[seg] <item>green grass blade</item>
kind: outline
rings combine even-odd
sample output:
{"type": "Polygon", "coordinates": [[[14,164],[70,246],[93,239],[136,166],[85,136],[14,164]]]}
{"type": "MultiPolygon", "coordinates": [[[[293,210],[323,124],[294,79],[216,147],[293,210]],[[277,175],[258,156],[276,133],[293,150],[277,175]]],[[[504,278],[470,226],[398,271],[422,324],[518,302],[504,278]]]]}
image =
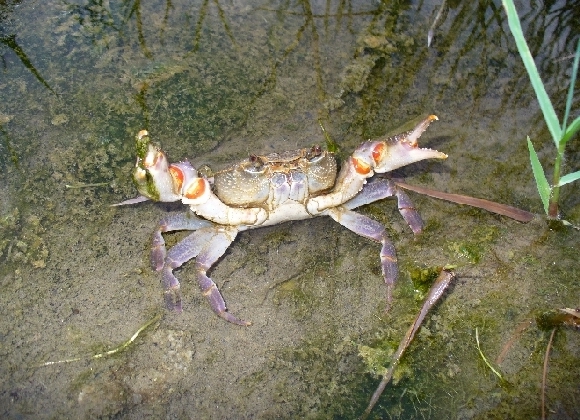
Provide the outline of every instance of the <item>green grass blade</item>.
{"type": "Polygon", "coordinates": [[[533,173],[536,181],[538,191],[544,207],[546,214],[548,214],[549,201],[551,192],[551,189],[546,177],[542,166],[539,160],[532,143],[528,136],[527,138],[528,146],[533,173]]]}
{"type": "Polygon", "coordinates": [[[561,186],[570,183],[579,179],[580,179],[580,170],[576,172],[570,173],[563,176],[560,179],[558,186],[561,186]]]}
{"type": "Polygon", "coordinates": [[[580,117],[577,117],[572,123],[566,130],[560,141],[561,145],[565,146],[568,141],[574,136],[574,134],[580,130],[580,117]]]}
{"type": "MultiPolygon", "coordinates": [[[[566,107],[565,114],[562,125],[562,131],[566,131],[566,125],[569,114],[573,100],[575,83],[580,59],[580,38],[578,42],[574,60],[572,70],[570,85],[567,97],[566,107]]],[[[561,142],[564,140],[562,138],[561,142]]]]}
{"type": "Polygon", "coordinates": [[[499,371],[494,368],[488,360],[482,351],[480,347],[480,345],[478,333],[478,329],[476,327],[475,331],[477,348],[479,353],[482,358],[484,362],[491,370],[500,380],[504,381],[504,379],[499,371]]]}
{"type": "Polygon", "coordinates": [[[558,149],[562,131],[554,109],[539,75],[534,61],[528,46],[525,40],[519,19],[514,5],[513,0],[501,0],[506,11],[508,19],[508,24],[513,35],[519,52],[530,78],[531,83],[534,89],[545,119],[546,123],[555,143],[558,149]]]}

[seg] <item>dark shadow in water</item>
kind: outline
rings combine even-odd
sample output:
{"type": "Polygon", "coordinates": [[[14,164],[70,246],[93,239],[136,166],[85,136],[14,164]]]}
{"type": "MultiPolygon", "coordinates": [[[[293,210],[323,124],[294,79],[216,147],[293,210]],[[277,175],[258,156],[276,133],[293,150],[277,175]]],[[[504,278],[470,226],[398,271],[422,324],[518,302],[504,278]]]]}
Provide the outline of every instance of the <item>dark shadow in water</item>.
{"type": "Polygon", "coordinates": [[[16,36],[14,35],[0,37],[0,43],[4,44],[14,52],[21,61],[24,66],[36,77],[39,82],[43,85],[52,93],[58,96],[56,92],[52,89],[32,63],[22,48],[18,44],[16,41],[16,36]]]}
{"type": "MultiPolygon", "coordinates": [[[[10,135],[6,131],[0,123],[0,133],[3,140],[4,146],[6,149],[10,158],[10,159],[17,169],[19,168],[19,161],[18,156],[12,144],[10,135]]],[[[0,166],[4,166],[1,158],[0,160],[0,166]]],[[[0,153],[0,158],[2,155],[0,153]]]]}
{"type": "MultiPolygon", "coordinates": [[[[197,21],[194,33],[195,35],[191,52],[196,53],[199,48],[203,30],[203,24],[208,12],[209,0],[204,0],[202,4],[199,12],[199,16],[197,21]]],[[[238,46],[227,20],[225,13],[218,0],[212,0],[218,11],[218,15],[221,22],[227,35],[231,41],[234,47],[237,48],[238,46]]]]}
{"type": "MultiPolygon", "coordinates": [[[[38,81],[52,93],[58,96],[54,90],[50,86],[32,63],[28,56],[16,41],[16,35],[3,35],[5,31],[3,23],[9,16],[12,12],[12,6],[19,4],[21,1],[8,1],[0,4],[0,43],[9,48],[20,60],[25,67],[35,76],[38,81]]],[[[0,122],[0,134],[3,139],[3,143],[11,162],[19,169],[19,159],[15,149],[12,144],[11,137],[0,122]]],[[[5,55],[1,55],[4,71],[6,71],[7,65],[5,55]]],[[[0,160],[1,165],[3,160],[0,160]]]]}
{"type": "Polygon", "coordinates": [[[143,27],[141,13],[140,9],[141,7],[141,0],[135,0],[133,4],[131,5],[129,14],[128,14],[127,18],[130,19],[134,13],[135,17],[137,26],[137,32],[139,44],[144,55],[148,58],[153,58],[153,55],[147,47],[145,37],[143,33],[143,27]]]}
{"type": "MultiPolygon", "coordinates": [[[[314,5],[308,0],[300,0],[296,2],[285,1],[275,8],[261,7],[257,9],[275,13],[276,21],[268,30],[269,37],[275,37],[277,28],[284,27],[288,17],[302,16],[304,20],[279,57],[271,57],[270,69],[261,86],[256,86],[256,99],[276,86],[278,70],[298,47],[308,42],[311,51],[318,93],[321,102],[337,96],[344,101],[349,93],[360,94],[365,100],[355,124],[370,125],[369,117],[381,108],[378,100],[379,94],[390,98],[391,115],[412,86],[416,85],[418,75],[425,66],[429,64],[431,74],[439,73],[450,81],[446,86],[431,87],[434,97],[439,100],[458,91],[469,91],[473,111],[477,112],[502,72],[508,65],[508,59],[516,53],[508,48],[513,41],[505,23],[505,14],[499,0],[486,0],[475,2],[452,0],[447,2],[449,11],[437,30],[433,48],[427,49],[425,43],[413,41],[426,39],[428,26],[434,18],[437,8],[428,16],[422,14],[426,5],[419,2],[413,21],[409,20],[410,2],[384,1],[371,10],[356,10],[352,3],[342,0],[335,4],[330,1],[325,2],[323,12],[314,11],[314,5]],[[336,30],[341,30],[343,21],[347,20],[347,29],[352,32],[352,19],[361,16],[371,16],[368,26],[359,32],[359,44],[354,52],[351,65],[345,68],[345,77],[340,91],[329,96],[324,86],[320,46],[321,38],[319,21],[323,20],[323,29],[328,32],[334,20],[336,30]],[[363,73],[360,81],[353,81],[349,75],[349,68],[363,73]]],[[[569,66],[568,60],[562,59],[571,53],[579,34],[578,25],[573,24],[580,20],[580,9],[571,2],[547,1],[544,7],[528,7],[519,11],[531,50],[545,79],[565,74],[569,66]]],[[[102,0],[90,0],[86,5],[67,4],[69,13],[75,16],[79,26],[99,27],[104,30],[91,32],[93,37],[112,31],[121,37],[128,22],[135,17],[137,41],[144,56],[152,60],[153,54],[147,44],[147,28],[143,28],[141,0],[106,2],[102,0]]],[[[217,10],[217,17],[234,48],[238,49],[238,42],[225,11],[218,0],[203,0],[197,8],[191,49],[183,55],[183,59],[199,51],[212,6],[217,10]]],[[[522,101],[528,87],[526,74],[523,66],[518,66],[517,73],[501,92],[500,112],[522,101]]],[[[163,20],[158,35],[162,46],[173,6],[171,0],[166,0],[163,10],[163,20]]],[[[563,86],[557,86],[557,94],[552,94],[555,107],[559,110],[564,108],[566,94],[560,95],[563,86]]],[[[15,49],[22,61],[32,71],[29,60],[15,49]]],[[[36,71],[35,76],[48,87],[36,71]]]]}
{"type": "MultiPolygon", "coordinates": [[[[450,8],[448,28],[445,32],[441,27],[436,35],[438,56],[433,65],[433,72],[446,71],[451,81],[462,71],[466,58],[471,56],[475,60],[470,64],[471,70],[463,77],[456,78],[450,88],[459,91],[468,91],[471,96],[471,106],[474,111],[478,110],[493,88],[493,84],[501,75],[511,57],[521,61],[513,43],[513,37],[507,28],[506,16],[500,1],[461,2],[456,0],[447,2],[450,8]]],[[[574,2],[548,1],[541,7],[526,5],[519,8],[518,12],[524,28],[527,42],[543,80],[551,92],[550,96],[559,115],[563,115],[568,79],[564,75],[568,74],[575,45],[580,34],[580,28],[575,22],[580,21],[580,9],[574,2]]],[[[501,104],[497,112],[502,113],[525,100],[529,87],[529,79],[524,66],[518,65],[510,75],[510,80],[501,91],[501,104]]],[[[534,120],[536,124],[535,129],[539,129],[544,123],[539,109],[534,120]]],[[[439,92],[439,99],[445,94],[447,89],[439,92]]]]}
{"type": "MultiPolygon", "coordinates": [[[[277,18],[277,26],[284,26],[287,16],[302,16],[305,20],[296,33],[293,40],[284,50],[281,57],[275,60],[260,92],[261,94],[275,86],[278,69],[297,48],[308,33],[310,34],[311,50],[314,63],[314,69],[316,76],[318,95],[320,100],[324,101],[328,96],[325,90],[323,80],[323,74],[321,65],[320,44],[320,35],[317,28],[316,19],[323,19],[325,32],[330,32],[330,26],[329,21],[336,18],[335,31],[340,30],[343,18],[347,18],[350,23],[357,16],[379,16],[381,12],[381,4],[375,9],[367,11],[353,11],[352,3],[341,1],[335,11],[330,10],[331,2],[327,2],[325,12],[322,14],[313,13],[311,2],[307,0],[299,0],[298,4],[301,10],[299,11],[289,9],[293,6],[288,1],[279,9],[264,9],[275,13],[277,18]]],[[[276,27],[274,25],[270,30],[270,36],[274,35],[276,27]]]]}

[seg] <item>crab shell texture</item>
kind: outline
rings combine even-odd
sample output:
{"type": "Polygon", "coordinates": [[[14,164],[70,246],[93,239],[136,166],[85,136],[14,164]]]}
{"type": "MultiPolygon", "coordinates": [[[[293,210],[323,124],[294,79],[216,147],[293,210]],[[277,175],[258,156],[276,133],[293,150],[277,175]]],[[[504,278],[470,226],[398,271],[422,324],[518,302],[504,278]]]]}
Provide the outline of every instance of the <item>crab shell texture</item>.
{"type": "Polygon", "coordinates": [[[226,205],[242,207],[262,207],[270,211],[290,200],[303,204],[307,198],[315,196],[332,188],[335,182],[337,171],[336,159],[332,153],[321,150],[319,146],[315,146],[309,149],[301,149],[279,153],[273,153],[261,156],[257,155],[252,155],[246,160],[214,174],[214,192],[226,205]]]}
{"type": "Polygon", "coordinates": [[[214,175],[213,184],[187,161],[170,164],[164,152],[150,143],[147,131],[141,131],[137,136],[138,159],[132,178],[142,196],[122,203],[131,204],[148,199],[159,201],[180,201],[189,207],[191,212],[169,216],[163,219],[154,233],[151,260],[153,269],[161,272],[167,307],[177,311],[182,311],[180,285],[172,271],[195,257],[196,278],[214,313],[230,322],[240,325],[251,325],[228,312],[224,300],[215,283],[205,274],[225,252],[240,231],[291,221],[326,215],[355,233],[381,244],[380,257],[382,271],[387,290],[387,308],[392,300],[392,291],[398,272],[395,248],[388,237],[384,226],[371,218],[353,211],[357,207],[390,197],[396,197],[400,213],[415,234],[422,230],[422,220],[408,197],[390,179],[377,179],[367,184],[367,180],[377,173],[384,173],[424,159],[444,159],[448,156],[435,150],[419,148],[417,139],[437,117],[432,114],[419,123],[413,130],[395,136],[362,143],[344,163],[338,175],[336,161],[332,153],[323,151],[318,147],[250,157],[214,175]],[[188,230],[193,232],[167,252],[162,233],[177,230],[188,230]]]}

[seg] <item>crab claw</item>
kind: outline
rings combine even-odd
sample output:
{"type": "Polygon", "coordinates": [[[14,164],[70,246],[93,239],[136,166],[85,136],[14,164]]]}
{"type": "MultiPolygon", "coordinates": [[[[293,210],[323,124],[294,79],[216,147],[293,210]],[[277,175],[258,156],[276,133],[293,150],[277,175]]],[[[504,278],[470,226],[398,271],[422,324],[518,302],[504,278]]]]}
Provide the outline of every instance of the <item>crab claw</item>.
{"type": "Polygon", "coordinates": [[[418,147],[418,139],[427,128],[431,122],[438,119],[435,115],[430,115],[416,126],[413,130],[380,140],[370,141],[365,142],[358,147],[348,161],[343,167],[337,178],[334,188],[330,193],[312,198],[307,203],[307,210],[312,215],[317,215],[327,209],[341,205],[356,196],[362,189],[367,179],[371,177],[376,173],[385,173],[412,163],[431,158],[443,159],[448,158],[446,154],[435,150],[418,147]]]}
{"type": "Polygon", "coordinates": [[[189,162],[182,162],[174,164],[169,164],[167,157],[164,152],[149,142],[148,133],[146,130],[142,130],[136,136],[138,156],[135,168],[133,172],[133,180],[140,194],[149,199],[156,201],[168,202],[177,201],[182,198],[181,191],[184,181],[198,175],[189,162]]]}
{"type": "Polygon", "coordinates": [[[434,158],[439,159],[446,159],[448,156],[444,153],[431,149],[418,147],[418,140],[421,135],[427,128],[431,122],[438,119],[435,115],[431,115],[422,121],[411,131],[381,140],[367,142],[361,145],[354,153],[352,159],[356,169],[362,176],[366,172],[385,173],[396,169],[422,160],[434,158]]]}

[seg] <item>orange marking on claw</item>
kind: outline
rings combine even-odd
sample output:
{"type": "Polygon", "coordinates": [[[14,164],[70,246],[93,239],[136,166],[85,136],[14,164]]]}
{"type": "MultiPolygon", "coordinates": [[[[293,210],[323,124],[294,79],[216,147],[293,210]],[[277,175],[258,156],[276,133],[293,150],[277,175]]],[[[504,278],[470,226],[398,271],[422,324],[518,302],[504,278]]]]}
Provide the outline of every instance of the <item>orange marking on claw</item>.
{"type": "Polygon", "coordinates": [[[204,180],[200,178],[198,178],[193,181],[189,186],[187,190],[184,195],[186,198],[191,199],[195,199],[201,197],[205,191],[206,186],[204,180]]]}
{"type": "Polygon", "coordinates": [[[367,174],[371,171],[371,167],[367,164],[361,160],[353,157],[351,161],[356,172],[362,175],[366,175],[367,174]]]}
{"type": "Polygon", "coordinates": [[[386,144],[381,142],[382,143],[379,143],[374,147],[372,151],[372,155],[374,162],[378,164],[380,162],[383,160],[386,150],[386,144]]]}
{"type": "Polygon", "coordinates": [[[180,191],[182,187],[184,179],[184,174],[182,170],[178,167],[174,165],[170,165],[169,167],[169,171],[173,179],[176,189],[176,191],[180,191]]]}

